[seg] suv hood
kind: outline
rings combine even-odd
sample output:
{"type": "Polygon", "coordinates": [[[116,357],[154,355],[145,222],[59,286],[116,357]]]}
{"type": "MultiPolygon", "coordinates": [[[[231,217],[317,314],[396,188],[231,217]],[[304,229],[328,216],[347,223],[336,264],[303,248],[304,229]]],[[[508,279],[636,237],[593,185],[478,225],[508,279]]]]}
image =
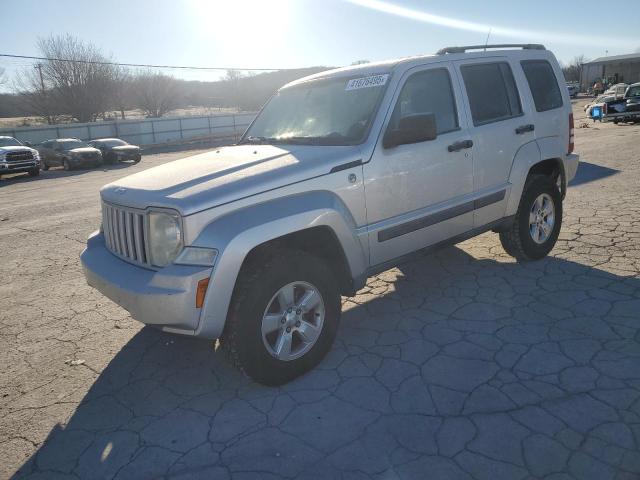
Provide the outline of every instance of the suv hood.
{"type": "Polygon", "coordinates": [[[117,152],[121,152],[138,151],[140,148],[138,146],[130,145],[122,145],[124,146],[119,146],[111,147],[110,149],[117,152]]]}
{"type": "Polygon", "coordinates": [[[119,205],[142,209],[153,206],[177,209],[182,215],[187,215],[259,193],[326,174],[335,166],[361,159],[361,150],[354,146],[345,147],[273,145],[242,145],[222,148],[168,163],[121,179],[102,188],[101,197],[105,201],[119,205]]]}
{"type": "Polygon", "coordinates": [[[78,147],[80,148],[75,148],[67,151],[71,152],[69,153],[81,154],[94,153],[98,152],[99,154],[99,150],[95,148],[91,147],[78,147]]]}

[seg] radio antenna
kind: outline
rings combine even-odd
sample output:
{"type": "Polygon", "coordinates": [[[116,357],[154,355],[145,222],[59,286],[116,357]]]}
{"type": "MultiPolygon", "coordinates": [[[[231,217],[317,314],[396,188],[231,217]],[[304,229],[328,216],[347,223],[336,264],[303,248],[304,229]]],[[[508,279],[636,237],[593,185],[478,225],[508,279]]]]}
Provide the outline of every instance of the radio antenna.
{"type": "Polygon", "coordinates": [[[484,51],[486,51],[486,48],[488,44],[492,29],[493,28],[490,28],[487,36],[486,39],[485,43],[485,47],[484,51]]]}

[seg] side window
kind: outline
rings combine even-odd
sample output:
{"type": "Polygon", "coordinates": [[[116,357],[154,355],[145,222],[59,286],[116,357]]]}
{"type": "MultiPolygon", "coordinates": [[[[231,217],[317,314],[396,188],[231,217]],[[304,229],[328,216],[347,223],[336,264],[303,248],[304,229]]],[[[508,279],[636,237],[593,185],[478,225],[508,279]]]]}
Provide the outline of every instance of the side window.
{"type": "Polygon", "coordinates": [[[522,109],[517,89],[510,66],[505,62],[498,63],[486,63],[462,66],[461,71],[470,105],[474,125],[480,125],[508,119],[522,114],[522,109]]]}
{"type": "Polygon", "coordinates": [[[420,114],[433,113],[435,116],[438,134],[445,133],[459,128],[456,105],[449,72],[444,68],[439,68],[416,73],[410,76],[405,83],[398,98],[391,120],[391,125],[396,127],[401,117],[413,114],[420,114]]]}
{"type": "Polygon", "coordinates": [[[542,60],[530,60],[526,61],[522,61],[521,64],[529,85],[537,111],[542,112],[562,107],[563,103],[562,97],[555,74],[549,62],[542,60]]]}

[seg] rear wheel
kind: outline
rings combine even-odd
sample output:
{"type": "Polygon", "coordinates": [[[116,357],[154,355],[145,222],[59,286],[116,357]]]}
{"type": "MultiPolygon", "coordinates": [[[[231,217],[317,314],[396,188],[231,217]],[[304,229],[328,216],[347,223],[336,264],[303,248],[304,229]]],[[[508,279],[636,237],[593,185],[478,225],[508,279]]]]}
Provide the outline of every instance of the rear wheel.
{"type": "Polygon", "coordinates": [[[535,175],[527,180],[514,221],[509,230],[500,232],[500,239],[503,247],[508,254],[521,261],[541,259],[549,253],[555,245],[560,231],[562,220],[562,200],[560,192],[555,182],[549,176],[535,175]]]}
{"type": "Polygon", "coordinates": [[[236,287],[223,337],[223,344],[234,362],[241,370],[256,381],[268,385],[279,385],[287,382],[311,369],[321,361],[331,347],[337,331],[340,315],[340,295],[331,271],[324,262],[310,254],[295,250],[281,250],[266,261],[255,262],[243,271],[236,287]]]}

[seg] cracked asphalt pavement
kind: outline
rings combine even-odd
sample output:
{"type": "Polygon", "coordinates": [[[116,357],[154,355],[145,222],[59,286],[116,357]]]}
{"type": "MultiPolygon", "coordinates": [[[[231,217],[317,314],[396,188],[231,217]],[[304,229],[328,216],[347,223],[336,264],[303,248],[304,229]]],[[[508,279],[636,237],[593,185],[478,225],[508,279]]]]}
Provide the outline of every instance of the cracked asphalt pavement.
{"type": "MultiPolygon", "coordinates": [[[[504,253],[495,234],[489,233],[429,256],[423,256],[372,278],[356,298],[344,299],[342,324],[333,350],[316,370],[278,389],[254,384],[233,368],[211,342],[165,334],[134,322],[126,312],[86,285],[78,259],[88,234],[99,225],[98,188],[112,179],[185,155],[181,153],[149,155],[137,166],[109,167],[106,171],[46,172],[38,179],[0,179],[0,478],[142,478],[459,479],[640,479],[640,126],[591,125],[576,129],[576,148],[583,162],[565,201],[564,223],[559,242],[548,259],[520,265],[504,253]]],[[[576,105],[576,128],[582,123],[582,100],[576,105]]]]}

